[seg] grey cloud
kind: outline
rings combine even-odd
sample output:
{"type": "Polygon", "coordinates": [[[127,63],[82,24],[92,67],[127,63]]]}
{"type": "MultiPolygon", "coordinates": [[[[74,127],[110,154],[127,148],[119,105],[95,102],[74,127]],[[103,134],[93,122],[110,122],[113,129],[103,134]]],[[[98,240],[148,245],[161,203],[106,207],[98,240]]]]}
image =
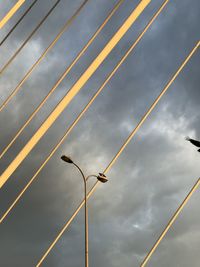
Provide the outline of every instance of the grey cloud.
{"type": "MultiPolygon", "coordinates": [[[[80,164],[87,174],[102,172],[152,102],[199,38],[199,2],[194,0],[192,4],[188,1],[171,1],[134,51],[105,88],[98,98],[40,174],[23,198],[0,228],[1,236],[0,246],[2,251],[1,262],[5,267],[18,266],[34,266],[82,199],[82,182],[76,169],[61,162],[59,157],[64,153],[69,154],[80,164]]],[[[101,185],[91,198],[89,206],[90,224],[90,266],[139,266],[141,262],[172,215],[198,177],[199,173],[199,155],[194,148],[184,140],[185,135],[199,138],[199,51],[177,79],[147,121],[107,175],[110,180],[108,184],[101,185]]],[[[12,101],[0,117],[1,133],[1,148],[6,144],[32,111],[37,103],[45,96],[60,75],[100,24],[117,1],[90,1],[60,41],[23,87],[22,91],[12,101]]],[[[0,193],[1,215],[34,173],[45,157],[105,78],[119,59],[129,47],[145,24],[162,1],[152,1],[151,6],[128,33],[65,111],[20,167],[16,171],[0,193]]],[[[148,266],[192,266],[197,267],[199,262],[198,191],[149,262],[148,266]]],[[[57,103],[100,51],[138,1],[127,0],[66,79],[8,153],[1,161],[1,171],[20,150],[57,103]]],[[[53,35],[82,1],[64,1],[61,5],[1,78],[1,99],[4,99],[50,41],[53,35]]],[[[83,210],[76,218],[42,265],[50,267],[58,266],[63,267],[82,266],[84,259],[84,245],[83,210]]],[[[6,51],[13,52],[33,25],[30,19],[38,20],[54,1],[44,1],[37,5],[25,22],[1,50],[1,63],[7,56],[6,51]]]]}

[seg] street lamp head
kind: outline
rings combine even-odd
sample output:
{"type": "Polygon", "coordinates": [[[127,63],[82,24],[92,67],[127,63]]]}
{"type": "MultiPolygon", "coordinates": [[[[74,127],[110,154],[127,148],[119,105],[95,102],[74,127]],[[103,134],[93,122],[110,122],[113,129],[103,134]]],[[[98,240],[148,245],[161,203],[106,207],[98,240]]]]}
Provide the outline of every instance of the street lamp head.
{"type": "Polygon", "coordinates": [[[66,162],[72,164],[73,162],[70,157],[68,157],[64,155],[60,157],[62,158],[61,159],[66,162]]]}
{"type": "Polygon", "coordinates": [[[106,174],[100,173],[99,174],[97,177],[97,178],[100,182],[105,183],[109,180],[108,179],[105,175],[106,174]]]}

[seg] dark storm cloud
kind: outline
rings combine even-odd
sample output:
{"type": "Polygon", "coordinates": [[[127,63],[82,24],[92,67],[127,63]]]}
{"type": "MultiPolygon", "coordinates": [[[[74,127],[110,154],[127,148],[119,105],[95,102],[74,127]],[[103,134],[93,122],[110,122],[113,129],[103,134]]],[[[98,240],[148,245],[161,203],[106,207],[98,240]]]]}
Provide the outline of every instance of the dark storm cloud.
{"type": "MultiPolygon", "coordinates": [[[[125,139],[136,125],[141,117],[192,48],[199,38],[199,1],[171,1],[134,51],[126,61],[61,147],[40,174],[30,189],[1,227],[1,266],[35,266],[39,259],[76,207],[82,198],[82,183],[76,169],[61,162],[59,158],[64,153],[71,155],[83,168],[87,174],[103,171],[125,139]]],[[[183,199],[199,175],[199,155],[194,147],[184,141],[184,136],[199,137],[199,51],[171,87],[158,106],[108,174],[110,179],[109,184],[101,185],[90,201],[90,256],[91,266],[99,267],[138,266],[161,232],[172,214],[183,199]]],[[[19,94],[2,113],[0,118],[1,132],[1,149],[5,146],[34,109],[35,105],[45,96],[66,67],[76,55],[102,22],[116,1],[95,1],[88,3],[80,15],[40,66],[36,69],[19,94]]],[[[34,149],[1,191],[1,214],[30,179],[45,157],[124,53],[130,46],[146,23],[162,2],[153,0],[151,5],[131,29],[64,112],[46,135],[34,149]]],[[[199,193],[193,199],[152,258],[149,266],[189,266],[198,267],[198,250],[199,244],[198,209],[199,193]]],[[[39,114],[1,161],[1,172],[19,151],[57,103],[100,51],[139,1],[127,0],[70,74],[62,83],[39,114]]],[[[46,47],[73,11],[80,5],[81,1],[64,1],[1,78],[1,98],[4,99],[46,47]]],[[[43,265],[50,267],[62,267],[83,266],[84,257],[83,212],[81,212],[58,243],[43,265]]],[[[1,50],[1,63],[8,58],[7,51],[11,54],[28,33],[44,14],[55,1],[40,1],[24,22],[1,50]]],[[[2,9],[0,16],[6,11],[2,9]]]]}

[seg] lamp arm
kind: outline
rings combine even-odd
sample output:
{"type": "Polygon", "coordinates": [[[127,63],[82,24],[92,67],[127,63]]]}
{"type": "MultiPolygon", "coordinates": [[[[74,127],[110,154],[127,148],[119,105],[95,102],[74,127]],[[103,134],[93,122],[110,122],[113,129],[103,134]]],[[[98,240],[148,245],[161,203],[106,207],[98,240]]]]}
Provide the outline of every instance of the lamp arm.
{"type": "Polygon", "coordinates": [[[77,164],[73,162],[73,165],[78,169],[81,174],[85,184],[86,184],[86,181],[87,179],[84,174],[82,170],[77,164]]]}
{"type": "Polygon", "coordinates": [[[86,178],[86,182],[89,178],[93,177],[97,178],[99,176],[95,175],[88,175],[86,178]]]}

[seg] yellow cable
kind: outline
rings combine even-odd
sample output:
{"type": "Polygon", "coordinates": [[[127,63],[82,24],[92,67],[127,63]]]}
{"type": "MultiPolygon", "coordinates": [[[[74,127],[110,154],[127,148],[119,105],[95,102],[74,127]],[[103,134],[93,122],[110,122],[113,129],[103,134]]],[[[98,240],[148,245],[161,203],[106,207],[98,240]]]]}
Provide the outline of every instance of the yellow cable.
{"type": "Polygon", "coordinates": [[[59,79],[52,88],[49,92],[48,94],[37,107],[28,119],[24,124],[18,131],[14,137],[11,141],[3,150],[0,155],[0,159],[2,158],[7,151],[19,136],[26,127],[32,120],[39,111],[41,109],[48,99],[50,97],[60,84],[67,75],[85,52],[95,39],[101,31],[105,26],[110,19],[115,13],[121,5],[122,4],[124,0],[120,0],[107,17],[102,24],[90,39],[84,47],[70,65],[66,69],[59,79]]]}
{"type": "Polygon", "coordinates": [[[55,3],[50,9],[47,13],[35,28],[27,38],[17,50],[14,54],[5,64],[0,70],[0,74],[2,75],[2,74],[12,62],[17,56],[29,41],[37,31],[43,24],[46,20],[51,14],[53,11],[61,1],[62,0],[57,0],[55,3]]]}
{"type": "Polygon", "coordinates": [[[0,41],[0,45],[1,47],[4,43],[9,37],[16,28],[21,22],[25,17],[31,10],[38,1],[39,0],[34,0],[32,3],[22,15],[18,20],[12,27],[3,39],[4,40],[0,41]]]}
{"type": "Polygon", "coordinates": [[[82,9],[89,0],[85,0],[77,10],[65,24],[52,42],[43,53],[39,58],[32,66],[23,78],[16,87],[5,101],[1,104],[0,108],[0,112],[3,110],[10,101],[17,93],[25,82],[27,80],[34,70],[40,63],[45,57],[49,51],[53,48],[63,34],[68,28],[74,20],[78,15],[82,9]]]}
{"type": "Polygon", "coordinates": [[[121,148],[116,156],[115,156],[106,169],[107,172],[112,166],[120,155],[121,153],[140,128],[146,120],[158,103],[163,96],[180,73],[183,69],[187,63],[193,55],[197,50],[199,47],[200,43],[199,41],[181,65],[180,67],[169,82],[167,84],[160,94],[156,99],[149,109],[142,118],[141,120],[133,131],[127,139],[126,141],[121,148]]]}
{"type": "Polygon", "coordinates": [[[80,92],[81,88],[85,85],[88,80],[94,73],[101,64],[106,58],[121,39],[136,20],[144,10],[149,4],[152,0],[142,0],[123,24],[116,33],[106,45],[104,48],[87,69],[81,76],[78,80],[72,87],[60,102],[48,117],[42,124],[36,132],[24,147],[6,169],[3,173],[0,178],[0,188],[1,188],[17,168],[44,135],[52,125],[59,116],[69,104],[76,95],[80,92]]]}
{"type": "Polygon", "coordinates": [[[192,196],[199,186],[200,184],[200,179],[198,179],[198,180],[193,187],[182,203],[176,211],[173,216],[170,220],[166,227],[154,245],[150,251],[145,258],[141,265],[141,267],[147,266],[146,265],[152,255],[155,251],[158,246],[175,221],[179,215],[180,213],[188,202],[192,196]]]}
{"type": "Polygon", "coordinates": [[[10,19],[18,10],[25,2],[25,0],[19,0],[7,14],[0,22],[0,30],[10,19]]]}
{"type": "Polygon", "coordinates": [[[31,185],[38,175],[40,173],[47,163],[50,160],[57,150],[65,140],[82,117],[89,108],[94,101],[105,87],[126,59],[136,46],[142,38],[146,32],[167,4],[169,0],[165,0],[165,1],[146,26],[136,40],[131,46],[119,62],[118,62],[113,70],[108,76],[101,86],[93,96],[85,107],[79,115],[70,126],[57,144],[52,150],[48,156],[30,180],[29,182],[20,193],[15,200],[10,206],[1,218],[0,223],[2,223],[6,218],[22,197],[27,190],[31,185]]]}
{"type": "MultiPolygon", "coordinates": [[[[195,47],[189,55],[182,64],[178,70],[174,75],[172,78],[165,87],[159,96],[154,102],[153,104],[136,127],[115,156],[111,161],[104,171],[105,175],[108,172],[120,155],[134,136],[139,129],[145,121],[150,113],[153,109],[151,108],[154,107],[154,109],[156,105],[159,101],[163,95],[164,92],[166,92],[166,88],[170,88],[169,87],[175,79],[186,64],[197,49],[198,48],[196,45],[195,47]]],[[[48,249],[42,257],[39,262],[36,266],[37,267],[41,266],[41,265],[50,252],[63,234],[67,228],[76,216],[83,206],[85,201],[83,200],[78,207],[66,224],[64,226],[61,231],[57,236],[48,249]]],[[[87,198],[89,199],[89,198],[95,191],[99,183],[99,181],[97,181],[92,188],[88,194],[87,198]]]]}

